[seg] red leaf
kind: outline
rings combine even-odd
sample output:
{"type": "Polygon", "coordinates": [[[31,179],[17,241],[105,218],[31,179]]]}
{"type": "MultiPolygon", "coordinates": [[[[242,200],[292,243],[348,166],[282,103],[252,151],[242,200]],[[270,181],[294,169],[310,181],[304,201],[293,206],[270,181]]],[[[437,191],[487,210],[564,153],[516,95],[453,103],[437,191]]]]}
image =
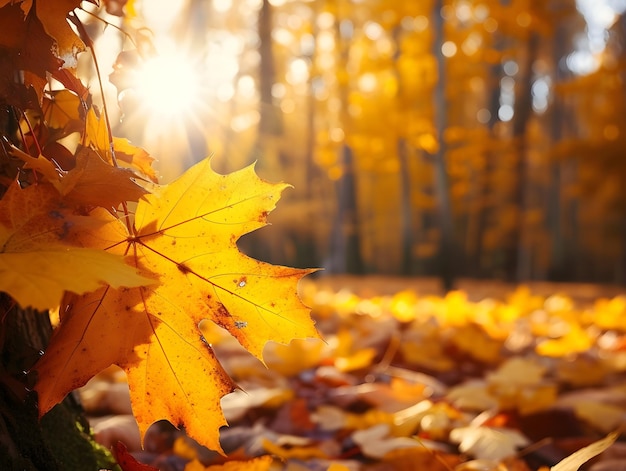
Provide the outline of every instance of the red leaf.
{"type": "Polygon", "coordinates": [[[117,462],[123,471],[158,471],[158,469],[149,465],[138,462],[127,450],[126,446],[122,442],[118,441],[113,447],[112,451],[115,458],[117,462]]]}

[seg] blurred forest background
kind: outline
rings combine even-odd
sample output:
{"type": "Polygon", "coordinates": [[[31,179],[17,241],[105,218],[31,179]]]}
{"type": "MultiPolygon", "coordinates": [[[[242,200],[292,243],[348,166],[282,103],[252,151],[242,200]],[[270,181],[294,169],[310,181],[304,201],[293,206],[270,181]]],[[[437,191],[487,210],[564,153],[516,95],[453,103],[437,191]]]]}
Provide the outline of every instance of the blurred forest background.
{"type": "Polygon", "coordinates": [[[293,183],[270,220],[274,224],[242,240],[242,248],[251,255],[274,263],[325,268],[327,273],[367,273],[457,277],[626,283],[626,31],[625,2],[587,0],[137,0],[106,2],[108,10],[123,6],[131,14],[125,25],[117,16],[98,11],[119,30],[87,16],[104,76],[108,65],[117,62],[106,91],[112,104],[119,98],[121,114],[116,133],[146,148],[155,158],[166,183],[205,155],[213,155],[213,167],[224,174],[256,161],[258,172],[267,180],[293,183]],[[133,47],[120,31],[132,27],[133,17],[150,26],[149,45],[158,51],[162,67],[129,82],[120,79],[141,66],[119,52],[133,47]]]}

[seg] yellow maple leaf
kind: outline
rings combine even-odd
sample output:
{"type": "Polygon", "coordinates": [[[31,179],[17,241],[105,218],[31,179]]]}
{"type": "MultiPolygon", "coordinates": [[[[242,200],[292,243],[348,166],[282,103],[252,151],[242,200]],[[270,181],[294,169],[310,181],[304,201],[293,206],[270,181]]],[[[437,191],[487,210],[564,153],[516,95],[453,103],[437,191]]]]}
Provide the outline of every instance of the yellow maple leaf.
{"type": "Polygon", "coordinates": [[[142,435],[155,420],[165,419],[177,426],[184,426],[189,435],[211,449],[220,450],[218,430],[225,422],[219,399],[234,389],[234,384],[222,368],[198,327],[201,320],[208,319],[224,328],[257,358],[262,359],[262,350],[268,340],[287,344],[292,338],[319,337],[306,307],[297,295],[298,280],[311,271],[270,265],[250,258],[239,252],[236,243],[239,237],[266,224],[267,215],[274,207],[287,184],[271,184],[258,178],[251,166],[226,176],[214,173],[208,159],[194,166],[173,183],[156,190],[139,201],[131,231],[121,232],[117,226],[104,238],[101,230],[81,232],[92,247],[100,236],[99,246],[110,252],[130,256],[140,274],[148,278],[157,277],[160,283],[150,286],[116,289],[107,287],[86,295],[68,297],[61,321],[45,354],[35,368],[39,371],[38,393],[40,413],[44,414],[68,393],[111,364],[117,364],[127,372],[132,404],[142,435]]]}
{"type": "Polygon", "coordinates": [[[65,291],[69,291],[80,294],[95,290],[106,284],[121,286],[132,286],[145,283],[150,281],[137,276],[121,257],[98,250],[83,248],[74,248],[61,245],[55,246],[50,245],[45,248],[28,252],[8,253],[0,253],[0,290],[9,294],[23,307],[29,306],[39,310],[52,309],[57,307],[65,291]]]}
{"type": "Polygon", "coordinates": [[[121,223],[106,211],[97,212],[91,217],[75,216],[64,207],[56,190],[51,184],[39,184],[22,189],[15,182],[0,201],[0,290],[9,294],[23,307],[30,306],[38,310],[52,309],[58,306],[65,290],[81,294],[109,285],[115,287],[143,285],[153,283],[151,279],[140,276],[135,268],[125,263],[123,255],[110,253],[97,249],[82,246],[70,235],[70,227],[74,231],[87,225],[94,227],[121,223]]]}
{"type": "Polygon", "coordinates": [[[68,125],[72,125],[72,130],[80,131],[84,126],[80,118],[81,101],[76,94],[66,89],[61,90],[47,91],[42,102],[42,109],[44,121],[49,128],[54,129],[65,129],[68,125]]]}
{"type": "MultiPolygon", "coordinates": [[[[124,166],[139,171],[146,176],[152,181],[156,183],[157,179],[156,173],[152,167],[153,158],[144,150],[131,144],[127,139],[113,137],[112,142],[117,165],[124,166]]],[[[109,139],[109,134],[105,119],[98,116],[93,108],[90,108],[86,115],[85,138],[86,145],[90,146],[99,153],[103,160],[111,164],[113,163],[113,156],[109,139]]]]}

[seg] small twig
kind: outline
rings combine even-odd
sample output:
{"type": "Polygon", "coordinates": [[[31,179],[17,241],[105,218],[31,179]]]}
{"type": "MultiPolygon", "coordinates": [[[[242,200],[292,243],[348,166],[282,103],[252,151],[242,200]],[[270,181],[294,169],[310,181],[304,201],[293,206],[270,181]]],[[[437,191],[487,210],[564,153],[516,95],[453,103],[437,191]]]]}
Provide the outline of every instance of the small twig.
{"type": "Polygon", "coordinates": [[[87,10],[82,7],[79,7],[80,10],[96,19],[97,20],[103,22],[105,25],[105,29],[108,27],[112,27],[117,30],[123,35],[131,42],[134,47],[138,47],[134,40],[132,36],[125,31],[120,27],[112,23],[92,12],[87,10]]]}
{"type": "Polygon", "coordinates": [[[103,115],[107,129],[107,134],[110,154],[113,166],[119,167],[116,157],[114,148],[112,130],[110,123],[108,109],[105,97],[102,77],[93,42],[89,36],[82,23],[74,13],[70,12],[68,16],[69,20],[78,28],[79,35],[88,48],[91,50],[101,95],[102,97],[103,115]]]}
{"type": "Polygon", "coordinates": [[[390,366],[399,349],[400,343],[400,337],[398,333],[394,332],[391,336],[387,347],[385,351],[383,356],[378,364],[374,368],[375,371],[380,372],[385,372],[390,366]]]}
{"type": "Polygon", "coordinates": [[[550,444],[554,441],[551,437],[547,437],[543,439],[524,448],[515,455],[520,458],[534,452],[539,449],[550,444]]]}
{"type": "MultiPolygon", "coordinates": [[[[25,112],[21,110],[20,111],[23,119],[26,123],[32,136],[39,155],[43,154],[39,143],[36,135],[35,134],[34,129],[31,124],[25,112]]],[[[25,136],[22,130],[21,126],[18,125],[18,129],[20,134],[20,136],[22,143],[25,147],[25,150],[28,151],[28,149],[26,146],[26,141],[25,136]]],[[[14,114],[15,111],[12,107],[14,114]]]]}
{"type": "Polygon", "coordinates": [[[426,450],[439,462],[449,471],[454,471],[454,469],[444,460],[442,458],[439,453],[438,453],[434,450],[426,446],[419,436],[414,436],[413,438],[426,450]]]}

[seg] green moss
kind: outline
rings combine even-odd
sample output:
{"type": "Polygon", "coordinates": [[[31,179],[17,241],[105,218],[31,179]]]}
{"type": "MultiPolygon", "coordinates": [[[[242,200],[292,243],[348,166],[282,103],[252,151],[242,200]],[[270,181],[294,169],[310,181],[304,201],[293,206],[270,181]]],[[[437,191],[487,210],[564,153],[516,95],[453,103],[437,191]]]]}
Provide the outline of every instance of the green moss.
{"type": "Polygon", "coordinates": [[[67,404],[63,403],[54,408],[42,418],[41,422],[43,439],[61,469],[69,471],[84,471],[105,469],[121,471],[110,452],[95,442],[87,424],[83,417],[71,409],[74,409],[67,404]]]}

